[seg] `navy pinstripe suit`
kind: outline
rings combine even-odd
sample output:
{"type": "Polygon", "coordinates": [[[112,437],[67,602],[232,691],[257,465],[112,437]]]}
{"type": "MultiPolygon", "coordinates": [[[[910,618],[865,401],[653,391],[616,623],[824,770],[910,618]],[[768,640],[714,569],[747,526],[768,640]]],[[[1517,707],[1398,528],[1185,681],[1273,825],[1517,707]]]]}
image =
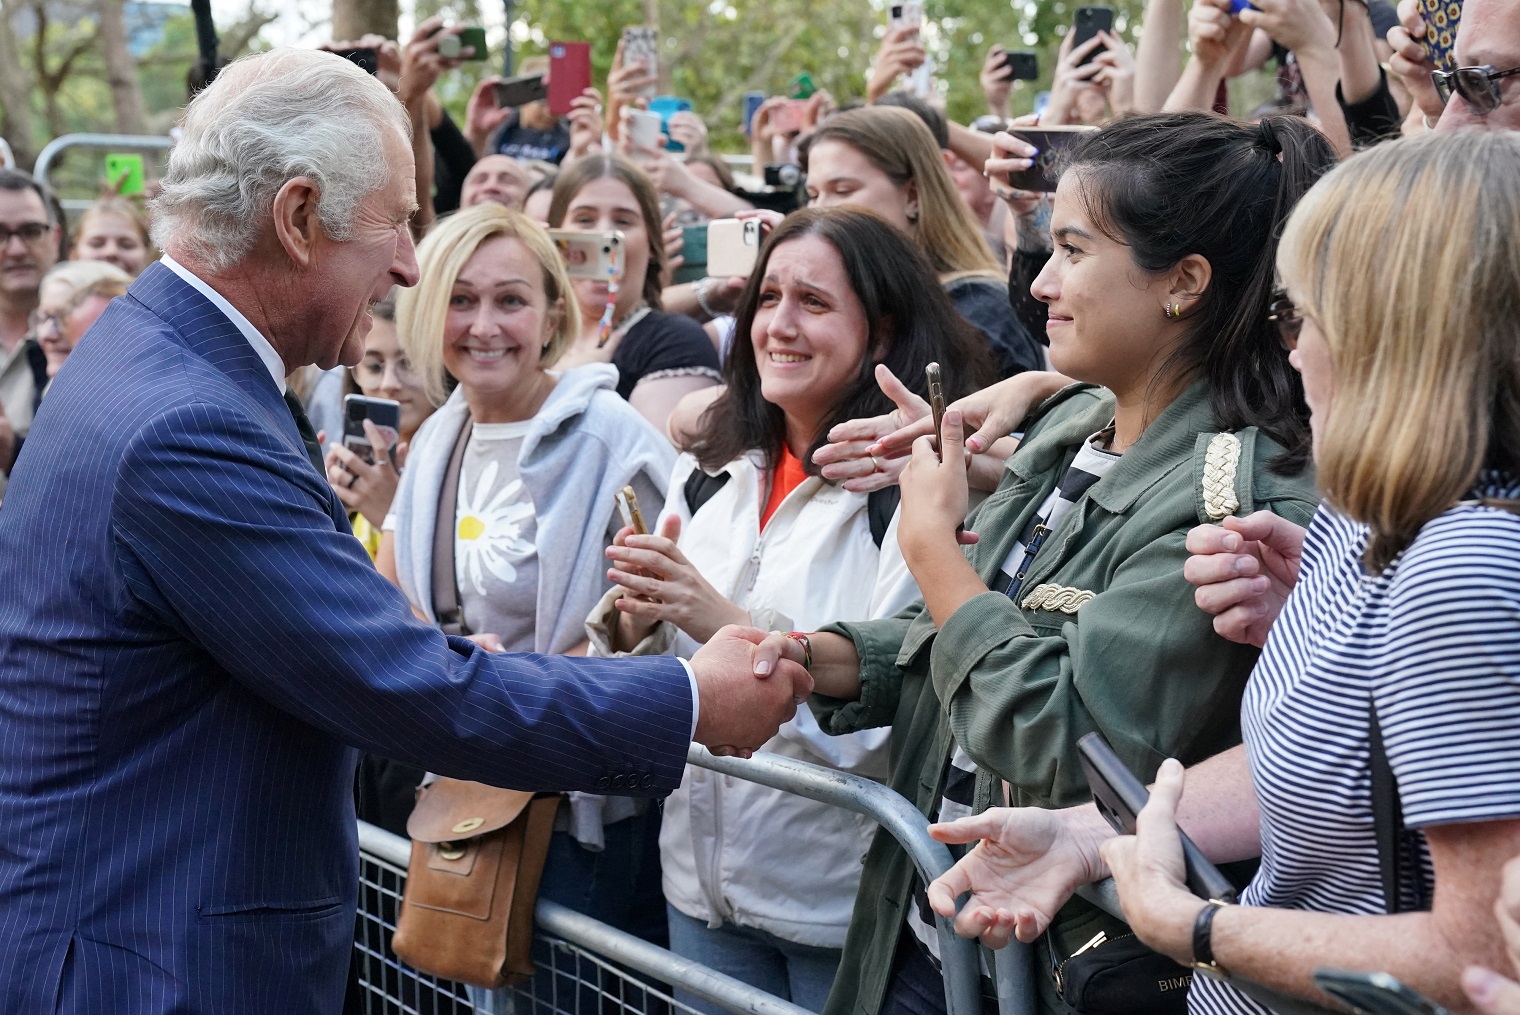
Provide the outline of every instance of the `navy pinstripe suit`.
{"type": "Polygon", "coordinates": [[[400,593],[373,570],[324,478],[313,469],[271,375],[230,321],[166,267],[154,265],[101,317],[61,371],[34,424],[0,514],[0,1013],[333,1013],[340,1009],[358,880],[351,791],[357,747],[444,773],[519,788],[668,793],[680,780],[693,712],[688,677],[674,658],[608,661],[486,654],[414,620],[400,593]]]}

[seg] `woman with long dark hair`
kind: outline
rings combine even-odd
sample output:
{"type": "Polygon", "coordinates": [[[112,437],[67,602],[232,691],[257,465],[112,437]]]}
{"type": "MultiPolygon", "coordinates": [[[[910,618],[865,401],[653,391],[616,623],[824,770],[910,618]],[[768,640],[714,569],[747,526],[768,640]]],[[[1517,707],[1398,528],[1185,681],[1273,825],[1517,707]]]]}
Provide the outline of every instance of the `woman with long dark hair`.
{"type": "MultiPolygon", "coordinates": [[[[797,212],[766,241],[738,308],[736,341],[726,368],[727,389],[705,415],[695,440],[676,465],[656,534],[621,533],[609,551],[618,588],[604,598],[590,625],[593,652],[691,653],[727,623],[783,630],[844,616],[864,619],[891,615],[917,595],[896,545],[896,489],[872,495],[850,493],[820,478],[809,457],[833,424],[860,413],[875,414],[890,404],[877,386],[876,371],[888,367],[924,395],[926,365],[938,360],[951,397],[983,383],[991,374],[973,330],[956,315],[924,259],[907,239],[874,214],[850,208],[797,212]]],[[[717,779],[694,770],[666,804],[660,851],[674,950],[816,1011],[833,981],[870,830],[867,819],[753,784],[717,779]]],[[[886,773],[886,730],[828,737],[804,709],[764,749],[879,778],[886,773]]]]}
{"type": "MultiPolygon", "coordinates": [[[[1131,769],[1148,779],[1168,755],[1199,760],[1239,742],[1238,701],[1256,652],[1216,636],[1182,575],[1187,532],[1201,521],[1264,505],[1290,518],[1307,519],[1316,500],[1307,463],[1307,409],[1267,314],[1276,238],[1286,213],[1334,159],[1327,141],[1303,120],[1277,117],[1250,128],[1201,113],[1129,118],[1098,131],[1074,148],[1056,194],[1051,225],[1056,250],[1032,289],[1049,307],[1050,355],[1056,370],[1084,382],[1050,397],[1030,415],[997,489],[965,524],[980,538],[967,554],[959,543],[968,495],[961,412],[946,412],[942,461],[928,436],[918,441],[902,477],[901,547],[924,602],[892,619],[832,624],[807,639],[773,638],[763,651],[810,659],[818,691],[813,708],[825,730],[840,733],[890,724],[896,747],[891,785],[940,821],[985,809],[996,799],[1041,808],[1064,807],[1089,798],[1074,746],[1082,734],[1100,730],[1131,769]]],[[[913,905],[913,865],[890,835],[878,834],[867,859],[864,880],[830,1012],[918,1012],[944,1001],[928,905],[913,905]]],[[[1106,960],[1126,930],[1116,919],[1075,901],[1054,918],[1041,966],[1106,960]]],[[[1043,1010],[1060,1013],[1071,1001],[1049,977],[1040,976],[1043,1010]]]]}

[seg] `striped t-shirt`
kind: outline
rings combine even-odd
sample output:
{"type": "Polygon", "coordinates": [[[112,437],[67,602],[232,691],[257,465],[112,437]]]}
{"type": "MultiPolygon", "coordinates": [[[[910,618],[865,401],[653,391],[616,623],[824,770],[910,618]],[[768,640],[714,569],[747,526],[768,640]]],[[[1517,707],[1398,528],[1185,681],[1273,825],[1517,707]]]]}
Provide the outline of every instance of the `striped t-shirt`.
{"type": "MultiPolygon", "coordinates": [[[[1375,707],[1408,828],[1520,818],[1520,514],[1466,503],[1452,508],[1425,525],[1405,552],[1383,573],[1369,577],[1361,564],[1369,530],[1322,506],[1308,529],[1299,581],[1275,625],[1247,687],[1241,721],[1261,816],[1262,864],[1241,903],[1330,913],[1372,915],[1386,912],[1375,840],[1369,769],[1369,702],[1375,707]]],[[[1194,977],[1189,1010],[1195,1013],[1264,1013],[1263,1009],[1219,981],[1194,977]]],[[[1520,483],[1501,483],[1489,475],[1482,496],[1520,498],[1520,483]]],[[[1428,877],[1429,855],[1420,843],[1428,877]]]]}
{"type": "MultiPolygon", "coordinates": [[[[992,588],[1018,601],[1028,563],[1033,562],[1050,531],[1054,529],[1065,515],[1119,460],[1119,455],[1101,448],[1111,435],[1110,429],[1087,438],[1061,480],[1032,517],[1010,551],[992,588]]],[[[948,822],[972,814],[977,770],[975,764],[958,743],[954,743],[944,778],[944,788],[934,820],[948,822]]],[[[925,947],[937,965],[939,961],[939,947],[933,912],[928,903],[926,890],[920,885],[915,892],[915,905],[908,909],[907,924],[914,935],[925,947]]],[[[952,846],[951,851],[958,857],[964,853],[965,847],[952,846]]]]}

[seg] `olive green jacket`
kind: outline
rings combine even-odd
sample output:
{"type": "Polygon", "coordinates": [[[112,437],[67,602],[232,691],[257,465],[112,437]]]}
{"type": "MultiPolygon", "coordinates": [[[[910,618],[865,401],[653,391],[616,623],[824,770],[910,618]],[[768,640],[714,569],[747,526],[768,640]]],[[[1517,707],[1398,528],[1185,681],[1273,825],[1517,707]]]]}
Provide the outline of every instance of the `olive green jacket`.
{"type": "MultiPolygon", "coordinates": [[[[1203,383],[1195,383],[1149,425],[1141,437],[1060,521],[1030,564],[1016,602],[991,590],[964,603],[938,632],[922,601],[890,619],[828,627],[852,639],[860,655],[861,696],[857,702],[815,696],[812,705],[822,727],[834,734],[892,724],[892,787],[929,815],[937,805],[953,736],[978,766],[975,810],[1001,802],[1003,781],[1017,806],[1066,807],[1091,799],[1075,746],[1081,735],[1099,730],[1131,769],[1148,782],[1167,756],[1194,764],[1240,742],[1239,705],[1257,650],[1219,638],[1183,576],[1186,532],[1223,515],[1266,509],[1305,525],[1318,502],[1311,472],[1284,478],[1266,467],[1283,449],[1254,428],[1221,438],[1203,383]]],[[[966,550],[973,567],[990,584],[1027,523],[1060,481],[1082,443],[1114,417],[1113,397],[1101,389],[1078,385],[1059,392],[1038,409],[998,488],[967,521],[981,540],[966,550]]],[[[911,862],[888,832],[880,831],[869,851],[839,974],[826,1011],[830,1015],[874,1015],[881,1003],[915,877],[911,862]]]]}

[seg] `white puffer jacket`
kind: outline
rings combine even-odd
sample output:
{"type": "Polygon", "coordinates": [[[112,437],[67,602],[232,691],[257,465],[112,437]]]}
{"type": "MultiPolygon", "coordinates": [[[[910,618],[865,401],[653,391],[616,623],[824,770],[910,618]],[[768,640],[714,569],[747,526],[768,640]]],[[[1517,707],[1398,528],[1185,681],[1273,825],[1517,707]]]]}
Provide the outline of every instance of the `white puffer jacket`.
{"type": "MultiPolygon", "coordinates": [[[[725,922],[762,929],[790,941],[818,947],[842,948],[859,881],[861,860],[876,826],[869,819],[835,807],[691,767],[681,785],[666,801],[660,844],[666,900],[684,913],[716,927],[725,922]]],[[[676,463],[663,516],[681,516],[680,549],[710,584],[750,613],[754,626],[771,630],[813,630],[829,621],[888,617],[919,597],[898,547],[895,515],[879,550],[871,536],[866,497],[810,476],[781,502],[762,535],[758,517],[768,488],[757,458],[742,458],[724,466],[729,480],[691,517],[683,489],[697,463],[684,453],[676,463]]],[[[761,749],[881,780],[888,775],[888,728],[840,736],[825,735],[805,706],[761,749]]],[[[665,623],[634,651],[641,654],[673,651],[686,659],[701,646],[665,623]]],[[[588,623],[592,654],[606,655],[615,590],[603,599],[588,623]]]]}

